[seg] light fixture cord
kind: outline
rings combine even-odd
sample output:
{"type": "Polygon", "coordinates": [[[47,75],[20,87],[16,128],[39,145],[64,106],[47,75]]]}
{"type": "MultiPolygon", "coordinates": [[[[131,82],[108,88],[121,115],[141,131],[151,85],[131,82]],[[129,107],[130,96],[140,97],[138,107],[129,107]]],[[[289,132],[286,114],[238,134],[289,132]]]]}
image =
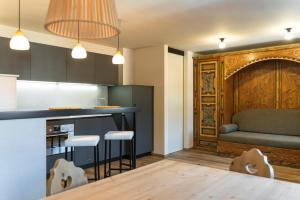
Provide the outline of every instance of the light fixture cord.
{"type": "Polygon", "coordinates": [[[20,30],[21,19],[19,18],[21,18],[20,15],[21,15],[20,12],[21,12],[20,9],[20,0],[19,1],[18,14],[18,29],[20,30]]]}
{"type": "Polygon", "coordinates": [[[119,47],[119,38],[120,34],[118,34],[118,52],[120,50],[119,47]]]}
{"type": "Polygon", "coordinates": [[[79,42],[79,33],[80,35],[79,30],[79,19],[78,21],[78,36],[77,40],[78,38],[78,44],[79,42]]]}

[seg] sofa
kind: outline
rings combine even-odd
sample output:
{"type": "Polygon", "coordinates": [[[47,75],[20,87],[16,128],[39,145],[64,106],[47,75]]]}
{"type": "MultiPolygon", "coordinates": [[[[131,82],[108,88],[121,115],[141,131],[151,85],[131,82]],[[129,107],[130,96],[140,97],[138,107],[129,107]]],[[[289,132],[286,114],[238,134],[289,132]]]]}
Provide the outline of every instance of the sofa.
{"type": "Polygon", "coordinates": [[[220,130],[218,142],[218,152],[223,153],[227,153],[239,155],[244,151],[255,147],[258,148],[268,155],[271,161],[289,164],[295,164],[300,165],[300,110],[292,109],[252,109],[237,113],[232,118],[232,124],[225,124],[220,127],[220,130]]]}

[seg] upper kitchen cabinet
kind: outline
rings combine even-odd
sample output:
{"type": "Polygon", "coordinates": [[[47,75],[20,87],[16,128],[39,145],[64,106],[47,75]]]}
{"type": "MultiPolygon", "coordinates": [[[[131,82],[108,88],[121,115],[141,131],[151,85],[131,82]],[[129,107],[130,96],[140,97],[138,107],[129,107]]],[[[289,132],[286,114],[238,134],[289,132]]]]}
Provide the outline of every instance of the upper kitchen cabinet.
{"type": "Polygon", "coordinates": [[[71,53],[72,49],[68,49],[67,52],[67,81],[69,82],[82,83],[95,83],[95,54],[90,52],[89,51],[86,59],[76,59],[72,58],[71,53]]]}
{"type": "Polygon", "coordinates": [[[10,39],[8,38],[4,38],[0,37],[0,74],[15,74],[21,76],[17,79],[29,80],[30,78],[30,51],[21,51],[11,50],[9,46],[10,39]]]}
{"type": "Polygon", "coordinates": [[[113,65],[112,62],[112,56],[104,55],[100,54],[96,54],[95,59],[95,80],[97,84],[110,85],[117,85],[118,83],[118,65],[113,65]]]}
{"type": "Polygon", "coordinates": [[[66,82],[67,80],[67,71],[66,66],[67,60],[66,53],[67,49],[58,47],[40,44],[32,43],[31,46],[31,79],[34,80],[43,81],[66,82]]]}

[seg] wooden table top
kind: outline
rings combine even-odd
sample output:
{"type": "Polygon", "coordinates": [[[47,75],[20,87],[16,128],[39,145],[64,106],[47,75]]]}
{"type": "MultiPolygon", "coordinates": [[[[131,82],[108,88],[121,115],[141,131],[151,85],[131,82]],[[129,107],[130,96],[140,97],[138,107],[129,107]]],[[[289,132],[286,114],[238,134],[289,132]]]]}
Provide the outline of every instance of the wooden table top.
{"type": "Polygon", "coordinates": [[[144,167],[89,184],[76,188],[44,199],[47,200],[138,200],[183,200],[187,199],[216,200],[300,200],[300,184],[293,183],[243,174],[180,162],[168,160],[164,160],[144,167]]]}

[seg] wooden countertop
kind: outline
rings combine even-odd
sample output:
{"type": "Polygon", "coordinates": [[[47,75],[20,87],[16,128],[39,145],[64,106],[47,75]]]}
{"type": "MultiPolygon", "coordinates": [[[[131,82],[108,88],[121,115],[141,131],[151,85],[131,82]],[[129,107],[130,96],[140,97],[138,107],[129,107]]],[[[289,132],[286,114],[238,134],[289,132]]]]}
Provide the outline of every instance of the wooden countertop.
{"type": "Polygon", "coordinates": [[[298,184],[271,179],[253,176],[191,164],[168,160],[164,160],[159,162],[131,171],[89,184],[46,198],[44,200],[115,200],[183,200],[187,199],[216,200],[295,200],[300,200],[300,184],[298,184]]]}

